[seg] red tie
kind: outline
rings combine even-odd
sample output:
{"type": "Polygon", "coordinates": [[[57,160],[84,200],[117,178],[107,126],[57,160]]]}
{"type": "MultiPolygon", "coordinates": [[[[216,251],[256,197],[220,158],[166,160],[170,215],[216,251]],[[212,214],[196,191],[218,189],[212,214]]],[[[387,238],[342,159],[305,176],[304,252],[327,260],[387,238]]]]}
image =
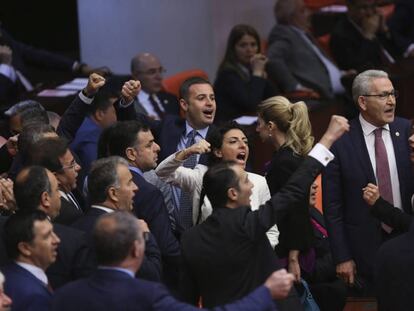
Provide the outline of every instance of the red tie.
{"type": "MultiPolygon", "coordinates": [[[[393,199],[392,187],[388,160],[387,153],[384,142],[382,138],[382,128],[378,128],[374,131],[375,135],[375,149],[376,167],[376,171],[379,190],[381,197],[388,202],[393,205],[394,204],[393,199]]],[[[384,230],[389,233],[392,231],[392,228],[384,224],[382,224],[384,230]]]]}

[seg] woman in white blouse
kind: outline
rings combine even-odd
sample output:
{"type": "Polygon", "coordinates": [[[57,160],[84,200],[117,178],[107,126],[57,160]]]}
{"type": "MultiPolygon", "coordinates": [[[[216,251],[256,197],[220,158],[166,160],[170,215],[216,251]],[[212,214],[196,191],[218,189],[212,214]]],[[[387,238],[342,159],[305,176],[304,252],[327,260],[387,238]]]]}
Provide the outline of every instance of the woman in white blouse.
{"type": "MultiPolygon", "coordinates": [[[[171,155],[159,164],[155,171],[158,176],[164,181],[179,187],[183,190],[188,192],[192,195],[193,209],[193,223],[197,224],[205,220],[212,212],[212,208],[207,196],[203,200],[203,205],[200,204],[200,195],[202,191],[202,185],[203,177],[208,167],[202,164],[196,165],[194,169],[183,167],[184,161],[193,154],[203,154],[211,151],[210,156],[210,165],[222,160],[233,161],[245,168],[249,154],[249,148],[247,138],[243,131],[237,123],[232,121],[211,132],[208,138],[209,142],[202,140],[186,149],[177,152],[171,155]]],[[[270,192],[264,177],[253,173],[248,173],[248,177],[254,186],[250,200],[252,210],[256,210],[270,198],[270,192]]],[[[275,224],[268,232],[267,235],[273,248],[277,245],[279,233],[275,224]]]]}

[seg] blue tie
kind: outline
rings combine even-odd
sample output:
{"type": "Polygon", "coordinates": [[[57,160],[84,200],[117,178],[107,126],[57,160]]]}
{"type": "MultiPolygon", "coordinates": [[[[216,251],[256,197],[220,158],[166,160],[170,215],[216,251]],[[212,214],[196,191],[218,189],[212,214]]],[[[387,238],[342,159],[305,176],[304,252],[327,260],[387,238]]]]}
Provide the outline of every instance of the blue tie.
{"type": "MultiPolygon", "coordinates": [[[[191,194],[185,191],[181,191],[181,194],[179,208],[179,217],[182,228],[185,230],[191,227],[193,223],[192,220],[192,198],[191,194]]],[[[193,169],[197,163],[197,155],[193,153],[183,164],[184,167],[193,169]]],[[[188,148],[195,143],[195,138],[198,133],[194,129],[187,134],[187,141],[185,147],[188,148]]]]}

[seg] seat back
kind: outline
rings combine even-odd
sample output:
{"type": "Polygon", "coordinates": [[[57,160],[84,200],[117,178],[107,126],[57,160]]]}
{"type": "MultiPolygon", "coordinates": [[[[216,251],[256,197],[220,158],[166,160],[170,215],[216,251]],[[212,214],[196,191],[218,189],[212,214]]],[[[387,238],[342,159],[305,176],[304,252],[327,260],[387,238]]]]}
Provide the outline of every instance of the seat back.
{"type": "Polygon", "coordinates": [[[184,71],[183,71],[168,77],[163,80],[163,87],[165,91],[175,95],[178,99],[179,97],[179,90],[182,83],[187,79],[193,77],[200,77],[208,80],[208,76],[206,72],[200,69],[192,69],[184,71]]]}

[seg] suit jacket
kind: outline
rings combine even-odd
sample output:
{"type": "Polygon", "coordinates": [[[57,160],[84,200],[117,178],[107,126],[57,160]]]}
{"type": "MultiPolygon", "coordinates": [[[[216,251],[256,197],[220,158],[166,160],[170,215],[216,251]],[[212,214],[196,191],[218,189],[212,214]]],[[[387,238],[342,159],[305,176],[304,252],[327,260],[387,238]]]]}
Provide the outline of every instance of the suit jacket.
{"type": "MultiPolygon", "coordinates": [[[[142,311],[147,311],[151,310],[158,311],[196,311],[201,309],[180,302],[171,296],[161,284],[132,278],[124,272],[119,271],[99,269],[93,276],[87,279],[71,283],[55,293],[52,304],[52,310],[56,310],[63,311],[67,310],[90,311],[120,310],[125,311],[131,310],[142,311]]],[[[221,311],[242,311],[277,310],[273,307],[273,303],[268,290],[263,285],[243,299],[226,306],[215,308],[212,310],[221,311]]]]}
{"type": "Polygon", "coordinates": [[[83,211],[78,209],[73,203],[62,196],[61,197],[61,209],[59,214],[54,220],[55,223],[57,223],[70,226],[73,223],[83,215],[83,211]]]}
{"type": "Polygon", "coordinates": [[[215,207],[212,214],[205,222],[184,232],[181,241],[182,245],[183,263],[180,291],[186,301],[195,304],[201,294],[204,305],[208,307],[229,302],[240,298],[259,285],[274,271],[278,269],[277,258],[266,236],[266,231],[277,222],[290,206],[303,200],[306,195],[311,184],[322,168],[322,164],[309,156],[303,164],[292,177],[287,185],[257,210],[253,211],[248,207],[241,207],[233,209],[222,207],[215,207]]]}
{"type": "Polygon", "coordinates": [[[414,43],[414,2],[410,0],[395,0],[395,6],[394,11],[388,21],[388,25],[394,42],[399,49],[402,54],[406,51],[410,44],[414,43]]]}
{"type": "MultiPolygon", "coordinates": [[[[137,276],[147,280],[156,281],[160,281],[161,277],[161,256],[159,251],[158,246],[151,233],[147,242],[146,243],[145,256],[140,270],[138,271],[137,276]]],[[[97,221],[100,216],[105,214],[106,212],[100,209],[94,208],[90,208],[86,214],[81,218],[73,224],[73,227],[83,231],[86,233],[87,238],[90,248],[93,249],[92,231],[97,221]]],[[[96,259],[94,256],[94,264],[96,267],[96,259]]]]}
{"type": "Polygon", "coordinates": [[[409,231],[413,219],[412,215],[410,215],[391,205],[391,204],[380,197],[371,208],[371,214],[382,222],[383,222],[395,229],[402,232],[406,232],[409,231]]]}
{"type": "Polygon", "coordinates": [[[385,59],[382,49],[384,48],[396,59],[399,55],[395,46],[391,40],[385,37],[380,35],[374,40],[369,40],[363,37],[359,30],[352,24],[347,16],[345,16],[337,22],[331,35],[330,45],[330,49],[339,67],[343,70],[355,69],[359,72],[369,69],[385,68],[390,64],[385,59]]]}
{"type": "MultiPolygon", "coordinates": [[[[287,257],[290,250],[294,249],[303,252],[307,252],[313,244],[313,229],[310,221],[309,208],[309,188],[308,190],[308,196],[299,203],[296,208],[287,213],[283,219],[279,221],[279,232],[280,230],[279,243],[275,249],[279,257],[287,257]]],[[[266,179],[272,196],[277,193],[288,181],[292,174],[296,171],[303,161],[304,157],[295,154],[291,148],[287,147],[281,147],[273,156],[269,168],[266,175],[266,179]]]]}
{"type": "MultiPolygon", "coordinates": [[[[12,62],[12,67],[15,69],[20,71],[25,77],[29,79],[29,73],[27,69],[26,64],[34,65],[39,67],[59,69],[60,70],[72,71],[72,68],[74,61],[65,57],[44,50],[38,49],[15,40],[10,34],[0,27],[0,45],[8,45],[11,49],[13,53],[12,62]]],[[[19,79],[17,79],[16,83],[1,74],[0,75],[0,107],[6,104],[9,106],[19,100],[20,94],[26,90],[19,84],[19,79]]]]}
{"type": "Polygon", "coordinates": [[[405,311],[414,309],[414,288],[409,286],[414,278],[414,268],[412,263],[414,262],[414,246],[412,242],[414,238],[414,226],[411,226],[409,232],[388,241],[383,244],[376,254],[374,269],[374,276],[376,288],[376,295],[379,311],[405,311]]]}
{"type": "MultiPolygon", "coordinates": [[[[57,256],[56,260],[46,271],[51,287],[55,289],[69,282],[89,275],[94,267],[93,264],[93,258],[84,233],[83,232],[64,225],[54,224],[54,231],[61,240],[57,250],[57,256]]],[[[6,217],[0,217],[0,267],[10,263],[10,260],[5,249],[2,237],[4,224],[7,219],[6,217]]]]}
{"type": "Polygon", "coordinates": [[[152,234],[157,242],[161,253],[163,266],[163,275],[165,283],[169,286],[176,287],[178,280],[178,270],[180,254],[180,246],[172,231],[167,209],[161,191],[150,183],[145,180],[143,176],[132,170],[131,171],[134,183],[138,186],[139,190],[134,197],[134,205],[133,212],[138,218],[142,219],[147,223],[152,234]]]}
{"type": "Polygon", "coordinates": [[[66,226],[58,224],[54,224],[54,230],[58,237],[60,238],[61,242],[58,247],[58,252],[56,261],[45,270],[49,280],[49,282],[53,289],[56,289],[71,281],[88,276],[91,274],[94,268],[93,257],[85,235],[82,231],[66,226]]]}
{"type": "Polygon", "coordinates": [[[50,310],[52,296],[47,288],[46,284],[44,284],[32,274],[23,268],[14,263],[13,263],[1,269],[7,280],[4,285],[4,291],[12,300],[12,310],[17,311],[45,311],[50,310]]]}
{"type": "Polygon", "coordinates": [[[227,68],[218,72],[214,85],[214,91],[216,96],[217,106],[217,113],[214,121],[226,121],[231,120],[243,115],[247,115],[256,114],[257,107],[263,100],[276,95],[276,92],[268,80],[261,77],[257,77],[249,74],[242,77],[239,72],[232,68],[227,68]]]}
{"type": "MultiPolygon", "coordinates": [[[[176,97],[172,94],[165,92],[162,91],[155,94],[158,98],[164,110],[165,114],[169,114],[178,116],[179,114],[180,108],[179,103],[176,97]]],[[[141,114],[148,115],[147,111],[145,109],[137,99],[134,103],[135,105],[135,110],[136,112],[141,114]]]]}
{"type": "Polygon", "coordinates": [[[270,79],[276,82],[282,92],[290,92],[295,90],[298,84],[314,89],[321,94],[322,97],[329,98],[333,98],[334,96],[328,71],[312,48],[293,27],[286,25],[277,25],[271,30],[268,41],[269,42],[268,55],[269,61],[267,65],[267,71],[270,79]]]}
{"type": "MultiPolygon", "coordinates": [[[[363,199],[361,189],[370,182],[375,184],[376,180],[370,160],[359,119],[355,118],[350,123],[350,131],[341,137],[333,146],[331,150],[336,157],[326,168],[323,175],[323,200],[324,214],[329,235],[333,259],[336,264],[352,259],[356,262],[358,273],[368,277],[372,277],[372,270],[375,254],[382,241],[382,229],[379,221],[370,215],[370,209],[363,199]]],[[[411,209],[410,199],[413,192],[413,179],[409,154],[408,140],[410,133],[410,125],[407,119],[395,118],[394,122],[390,123],[390,131],[396,158],[402,203],[404,210],[409,214],[411,209]]]]}

